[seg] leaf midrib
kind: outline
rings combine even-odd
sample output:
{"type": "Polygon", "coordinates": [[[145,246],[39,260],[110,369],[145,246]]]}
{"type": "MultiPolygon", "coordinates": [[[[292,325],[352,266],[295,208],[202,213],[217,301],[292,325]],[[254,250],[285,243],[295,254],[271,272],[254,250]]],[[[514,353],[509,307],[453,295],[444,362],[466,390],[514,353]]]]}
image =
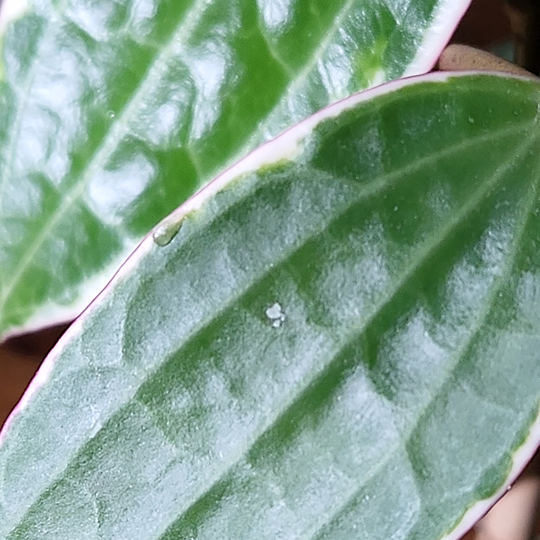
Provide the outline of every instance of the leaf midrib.
{"type": "MultiPolygon", "coordinates": [[[[499,176],[512,166],[512,160],[508,160],[503,167],[499,167],[491,180],[482,184],[457,216],[447,221],[447,226],[424,242],[415,252],[419,255],[394,284],[393,293],[385,295],[375,307],[373,313],[367,317],[362,329],[345,338],[345,342],[350,342],[357,335],[361,334],[377,315],[394,297],[401,288],[413,277],[415,272],[443,242],[463,221],[491,191],[500,180],[499,176]]],[[[407,177],[409,173],[443,156],[449,156],[466,146],[499,138],[522,128],[521,124],[494,133],[484,134],[476,138],[460,142],[456,145],[414,161],[407,167],[403,167],[385,175],[374,186],[368,186],[339,214],[332,216],[330,222],[338,218],[352,206],[380,191],[386,189],[392,181],[407,177]]],[[[241,293],[233,296],[216,310],[212,318],[201,322],[185,339],[181,348],[203,330],[214,320],[224,313],[251,288],[261,281],[268,274],[274,271],[310,240],[330,225],[324,224],[313,231],[309,231],[307,236],[298,244],[292,246],[272,268],[268,268],[254,279],[248,287],[242,287],[241,293]]],[[[269,425],[247,443],[251,447],[265,434],[294,403],[297,397],[327,369],[334,359],[333,357],[329,364],[323,366],[308,382],[305,388],[295,392],[288,401],[289,405],[279,410],[269,425]]],[[[223,478],[227,473],[245,454],[245,449],[237,458],[224,462],[225,468],[222,474],[214,475],[215,479],[210,479],[210,485],[202,490],[195,500],[195,502],[208,493],[219,479],[223,478]]],[[[39,500],[40,492],[37,499],[30,503],[18,523],[14,525],[8,533],[10,535],[31,511],[32,507],[39,500]]],[[[133,399],[140,387],[134,389],[132,396],[108,417],[108,421],[133,399]]],[[[65,470],[65,468],[47,484],[53,486],[60,481],[65,470]]],[[[525,139],[516,154],[526,151],[532,142],[525,139]]],[[[70,464],[90,440],[80,446],[66,463],[70,464]]],[[[155,372],[150,372],[140,381],[141,385],[153,376],[155,372]]],[[[181,512],[185,514],[194,503],[191,503],[181,512]]],[[[513,159],[518,158],[514,154],[513,159]]]]}

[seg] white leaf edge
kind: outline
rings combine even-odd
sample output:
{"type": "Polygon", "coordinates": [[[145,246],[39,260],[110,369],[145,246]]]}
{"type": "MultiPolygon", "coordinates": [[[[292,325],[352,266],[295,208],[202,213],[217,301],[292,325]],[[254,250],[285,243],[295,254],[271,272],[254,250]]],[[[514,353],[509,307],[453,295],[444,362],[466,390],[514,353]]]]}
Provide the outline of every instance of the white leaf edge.
{"type": "Polygon", "coordinates": [[[404,77],[408,77],[418,75],[425,73],[433,68],[444,48],[451,38],[457,26],[469,7],[472,0],[447,0],[442,1],[435,13],[429,28],[425,33],[421,44],[415,57],[404,72],[404,77]]]}

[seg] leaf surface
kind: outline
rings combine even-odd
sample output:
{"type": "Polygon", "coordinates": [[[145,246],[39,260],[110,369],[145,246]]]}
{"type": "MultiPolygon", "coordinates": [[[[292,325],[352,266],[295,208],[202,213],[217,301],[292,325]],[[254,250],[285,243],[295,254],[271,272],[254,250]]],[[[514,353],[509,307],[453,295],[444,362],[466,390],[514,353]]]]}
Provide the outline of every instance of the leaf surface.
{"type": "Polygon", "coordinates": [[[373,84],[429,69],[470,0],[121,0],[31,0],[27,9],[14,23],[6,24],[15,1],[20,12],[23,1],[6,0],[0,27],[7,26],[3,42],[3,78],[0,89],[0,335],[72,318],[94,297],[145,233],[215,174],[263,142],[326,105],[373,84]]]}
{"type": "Polygon", "coordinates": [[[497,498],[530,456],[539,439],[540,357],[540,159],[540,86],[532,80],[490,75],[436,75],[389,84],[332,106],[264,146],[214,181],[167,219],[152,237],[147,237],[102,294],[73,325],[44,364],[0,438],[0,539],[69,539],[76,529],[78,539],[327,540],[456,538],[497,498]]]}

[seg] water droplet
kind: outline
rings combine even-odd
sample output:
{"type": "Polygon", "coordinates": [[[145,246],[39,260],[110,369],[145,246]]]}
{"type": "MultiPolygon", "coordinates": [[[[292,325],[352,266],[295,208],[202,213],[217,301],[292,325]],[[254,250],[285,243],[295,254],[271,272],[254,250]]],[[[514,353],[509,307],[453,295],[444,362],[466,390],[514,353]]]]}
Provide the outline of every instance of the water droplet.
{"type": "Polygon", "coordinates": [[[513,113],[514,116],[518,116],[519,115],[519,111],[518,110],[514,110],[513,113]]]}
{"type": "Polygon", "coordinates": [[[273,328],[279,328],[285,320],[286,318],[285,314],[282,309],[281,305],[279,303],[275,302],[272,306],[266,309],[265,313],[267,317],[271,322],[273,328]]]}
{"type": "Polygon", "coordinates": [[[399,206],[396,205],[393,210],[394,210],[394,212],[398,211],[399,210],[399,206]]]}
{"type": "Polygon", "coordinates": [[[164,223],[158,226],[153,233],[152,237],[154,241],[158,246],[163,247],[167,246],[174,238],[178,233],[181,227],[182,223],[181,221],[177,223],[164,223]]]}
{"type": "Polygon", "coordinates": [[[111,110],[110,110],[108,111],[107,112],[107,117],[111,119],[115,117],[115,112],[111,110]]]}
{"type": "Polygon", "coordinates": [[[470,117],[469,116],[468,121],[470,124],[474,124],[475,121],[474,118],[470,117]]]}

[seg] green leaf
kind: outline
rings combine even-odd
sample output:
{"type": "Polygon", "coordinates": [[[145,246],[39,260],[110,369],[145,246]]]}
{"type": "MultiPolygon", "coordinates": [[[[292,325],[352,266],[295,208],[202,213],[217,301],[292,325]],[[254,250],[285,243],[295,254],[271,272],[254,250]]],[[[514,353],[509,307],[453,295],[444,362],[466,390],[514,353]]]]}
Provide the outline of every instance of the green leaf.
{"type": "Polygon", "coordinates": [[[530,457],[539,438],[540,358],[540,84],[511,76],[438,74],[386,85],[330,107],[257,150],[186,203],[145,240],[91,307],[77,320],[47,360],[2,434],[0,449],[0,538],[5,540],[85,538],[127,539],[326,540],[457,538],[494,500],[530,457]]]}
{"type": "Polygon", "coordinates": [[[109,0],[32,0],[25,13],[12,24],[6,23],[13,6],[25,6],[18,0],[6,0],[2,11],[7,29],[3,42],[3,76],[0,91],[0,335],[72,318],[94,297],[141,238],[152,227],[214,175],[258,145],[327,104],[373,84],[429,69],[470,0],[109,0]]]}

